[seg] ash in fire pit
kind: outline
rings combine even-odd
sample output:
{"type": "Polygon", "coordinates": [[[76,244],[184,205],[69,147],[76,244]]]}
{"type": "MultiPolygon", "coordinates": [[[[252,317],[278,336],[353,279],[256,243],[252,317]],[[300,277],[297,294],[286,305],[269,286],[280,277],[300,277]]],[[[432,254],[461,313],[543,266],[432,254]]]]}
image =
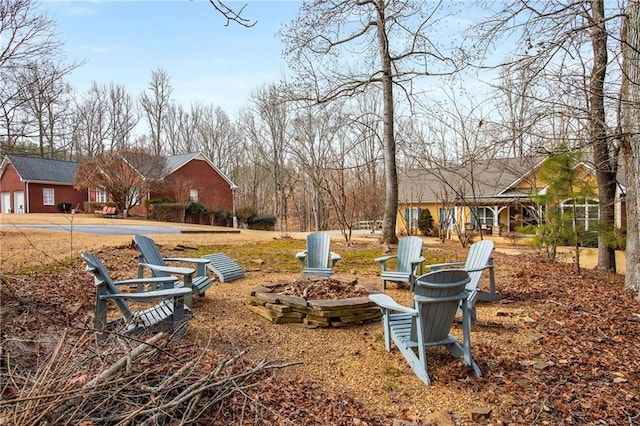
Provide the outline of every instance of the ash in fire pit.
{"type": "Polygon", "coordinates": [[[318,327],[337,327],[360,324],[380,320],[381,314],[379,308],[366,295],[380,292],[373,286],[367,286],[359,285],[356,279],[349,279],[334,277],[311,277],[301,278],[291,282],[281,282],[264,284],[253,289],[250,296],[249,309],[275,323],[302,323],[309,326],[318,327]]]}

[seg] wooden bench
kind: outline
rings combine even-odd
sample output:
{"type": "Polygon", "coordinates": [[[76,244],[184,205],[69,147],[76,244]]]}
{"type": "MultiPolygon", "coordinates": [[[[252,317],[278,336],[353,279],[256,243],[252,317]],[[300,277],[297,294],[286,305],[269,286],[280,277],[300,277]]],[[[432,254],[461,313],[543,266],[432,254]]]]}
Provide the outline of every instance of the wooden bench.
{"type": "Polygon", "coordinates": [[[210,261],[205,265],[209,269],[217,276],[220,282],[230,282],[244,277],[244,270],[234,261],[225,254],[223,253],[212,253],[214,254],[203,255],[202,258],[210,261]]]}
{"type": "Polygon", "coordinates": [[[95,214],[106,216],[114,216],[116,213],[116,207],[110,206],[112,207],[108,206],[105,205],[102,210],[95,210],[94,213],[95,214]]]}

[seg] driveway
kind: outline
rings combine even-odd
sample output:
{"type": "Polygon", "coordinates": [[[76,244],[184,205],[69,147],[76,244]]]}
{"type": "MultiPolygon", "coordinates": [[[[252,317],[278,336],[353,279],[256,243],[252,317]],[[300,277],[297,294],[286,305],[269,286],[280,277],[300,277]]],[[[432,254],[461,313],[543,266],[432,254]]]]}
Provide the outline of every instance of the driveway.
{"type": "Polygon", "coordinates": [[[138,234],[142,235],[163,234],[181,234],[181,229],[176,227],[170,226],[136,225],[102,225],[98,224],[90,225],[82,225],[78,224],[74,225],[66,224],[0,224],[0,229],[7,228],[23,228],[38,229],[54,231],[71,232],[100,235],[131,235],[138,234]]]}

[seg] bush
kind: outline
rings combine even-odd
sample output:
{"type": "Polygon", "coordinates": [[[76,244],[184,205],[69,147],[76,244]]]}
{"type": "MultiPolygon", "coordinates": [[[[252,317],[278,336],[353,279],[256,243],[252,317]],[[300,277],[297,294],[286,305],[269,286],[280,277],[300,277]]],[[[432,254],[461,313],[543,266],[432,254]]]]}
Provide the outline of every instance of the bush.
{"type": "Polygon", "coordinates": [[[277,220],[275,216],[253,216],[248,218],[246,222],[249,229],[262,230],[266,230],[271,231],[275,230],[275,225],[277,220]]]}
{"type": "Polygon", "coordinates": [[[162,221],[180,223],[184,222],[184,207],[182,204],[168,203],[151,203],[148,207],[148,219],[162,221]]]}
{"type": "Polygon", "coordinates": [[[207,212],[206,206],[201,203],[191,201],[186,209],[186,213],[192,215],[201,215],[207,212]]]}
{"type": "Polygon", "coordinates": [[[148,206],[154,204],[173,204],[177,202],[172,198],[168,197],[159,197],[157,198],[156,198],[145,200],[145,206],[148,206]]]}
{"type": "Polygon", "coordinates": [[[421,211],[418,221],[418,227],[422,234],[426,236],[431,234],[434,225],[434,221],[429,209],[425,209],[421,211]]]}

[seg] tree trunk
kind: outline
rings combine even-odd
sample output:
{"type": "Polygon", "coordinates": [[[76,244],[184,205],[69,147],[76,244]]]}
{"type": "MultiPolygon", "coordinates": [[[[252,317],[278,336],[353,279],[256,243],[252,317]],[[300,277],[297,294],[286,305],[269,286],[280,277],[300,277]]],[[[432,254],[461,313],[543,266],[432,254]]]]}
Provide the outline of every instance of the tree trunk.
{"type": "Polygon", "coordinates": [[[637,293],[639,302],[640,300],[640,204],[640,0],[629,0],[627,11],[627,19],[623,36],[623,136],[623,150],[625,163],[627,190],[626,202],[627,226],[626,264],[625,289],[637,293]]]}
{"type": "Polygon", "coordinates": [[[600,219],[600,228],[598,232],[598,256],[597,269],[615,271],[615,250],[609,246],[610,234],[613,230],[614,223],[616,183],[616,171],[615,162],[610,151],[611,146],[606,133],[605,111],[604,102],[605,98],[604,89],[608,58],[607,47],[607,32],[605,24],[604,0],[593,0],[591,3],[592,7],[591,40],[593,48],[593,66],[590,81],[590,108],[589,112],[590,130],[590,137],[593,151],[599,195],[600,219]]]}
{"type": "Polygon", "coordinates": [[[386,187],[386,197],[382,238],[385,245],[397,243],[396,226],[396,220],[398,204],[398,182],[396,160],[396,148],[394,130],[394,115],[393,86],[391,60],[386,30],[385,7],[385,0],[378,0],[376,4],[377,14],[377,33],[381,63],[382,75],[383,110],[383,141],[386,187]]]}

